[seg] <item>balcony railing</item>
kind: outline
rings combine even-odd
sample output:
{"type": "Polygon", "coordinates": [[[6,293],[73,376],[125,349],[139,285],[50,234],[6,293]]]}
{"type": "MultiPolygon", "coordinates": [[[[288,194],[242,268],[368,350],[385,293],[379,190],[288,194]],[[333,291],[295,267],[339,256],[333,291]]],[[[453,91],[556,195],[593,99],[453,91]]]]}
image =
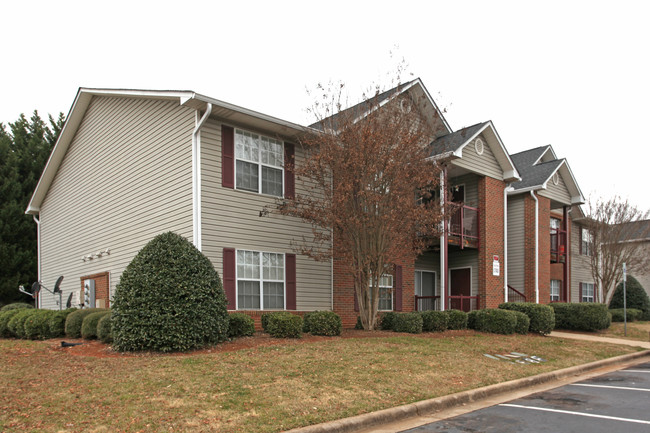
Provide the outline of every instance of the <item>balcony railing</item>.
{"type": "Polygon", "coordinates": [[[456,296],[449,296],[449,309],[454,309],[464,311],[466,312],[480,309],[479,298],[478,296],[477,296],[454,295],[456,296]]]}
{"type": "Polygon", "coordinates": [[[526,296],[521,292],[509,285],[508,286],[508,302],[526,302],[526,296]]]}
{"type": "Polygon", "coordinates": [[[441,310],[440,305],[440,296],[419,296],[415,295],[415,305],[416,311],[424,311],[437,310],[437,311],[441,310]]]}
{"type": "Polygon", "coordinates": [[[457,243],[461,248],[470,247],[478,248],[479,236],[479,209],[477,208],[466,206],[462,206],[454,213],[450,219],[448,229],[449,240],[452,244],[457,243]]]}
{"type": "Polygon", "coordinates": [[[560,262],[561,263],[566,263],[566,239],[567,235],[565,231],[557,229],[550,233],[550,254],[551,262],[554,263],[560,262]]]}

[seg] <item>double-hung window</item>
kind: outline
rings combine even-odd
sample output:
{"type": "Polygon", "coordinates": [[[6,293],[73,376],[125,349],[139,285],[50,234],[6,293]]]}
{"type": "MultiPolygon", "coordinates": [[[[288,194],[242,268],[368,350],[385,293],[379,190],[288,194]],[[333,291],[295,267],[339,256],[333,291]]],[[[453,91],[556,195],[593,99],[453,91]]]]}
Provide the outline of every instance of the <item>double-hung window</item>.
{"type": "Polygon", "coordinates": [[[285,254],[241,250],[237,250],[237,309],[285,309],[285,254]]]}
{"type": "Polygon", "coordinates": [[[594,284],[592,283],[582,283],[582,291],[581,302],[594,302],[594,284]]]}
{"type": "Polygon", "coordinates": [[[559,280],[551,280],[550,291],[550,301],[553,302],[559,302],[560,300],[560,293],[561,281],[559,280]]]}
{"type": "Polygon", "coordinates": [[[583,255],[591,256],[592,254],[592,239],[591,232],[586,228],[582,228],[581,231],[581,250],[583,255]]]}
{"type": "Polygon", "coordinates": [[[379,298],[378,311],[393,311],[393,275],[382,275],[379,280],[379,298]]]}
{"type": "Polygon", "coordinates": [[[282,141],[261,135],[238,129],[235,129],[234,135],[235,153],[235,184],[237,189],[249,191],[281,197],[283,196],[284,145],[282,141]]]}

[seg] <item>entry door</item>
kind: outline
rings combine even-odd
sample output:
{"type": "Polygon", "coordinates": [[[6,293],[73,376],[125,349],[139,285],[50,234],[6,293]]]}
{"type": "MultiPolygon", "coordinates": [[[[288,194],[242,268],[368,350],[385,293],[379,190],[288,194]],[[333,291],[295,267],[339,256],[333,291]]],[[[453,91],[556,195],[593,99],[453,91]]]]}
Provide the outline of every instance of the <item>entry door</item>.
{"type": "MultiPolygon", "coordinates": [[[[450,270],[450,296],[471,296],[471,268],[463,268],[461,269],[456,269],[450,270]]],[[[456,299],[451,299],[450,305],[452,309],[458,309],[467,312],[471,310],[471,299],[464,300],[456,299]]]]}

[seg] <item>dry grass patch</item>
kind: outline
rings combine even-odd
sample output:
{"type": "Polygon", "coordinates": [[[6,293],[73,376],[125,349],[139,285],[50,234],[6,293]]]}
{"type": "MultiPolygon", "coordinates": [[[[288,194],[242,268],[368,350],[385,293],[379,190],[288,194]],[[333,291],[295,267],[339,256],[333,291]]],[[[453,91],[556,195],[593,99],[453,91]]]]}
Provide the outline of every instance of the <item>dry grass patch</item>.
{"type": "Polygon", "coordinates": [[[640,341],[650,341],[650,321],[636,321],[627,323],[627,337],[625,336],[624,327],[624,323],[620,322],[613,322],[609,328],[599,332],[599,335],[607,337],[624,338],[640,341]]]}
{"type": "Polygon", "coordinates": [[[273,432],[359,414],[553,370],[635,351],[633,348],[536,336],[503,336],[451,331],[443,334],[423,334],[419,336],[396,334],[374,338],[332,338],[311,342],[291,342],[230,352],[200,353],[184,356],[149,355],[105,358],[77,356],[52,348],[52,343],[8,340],[0,340],[0,380],[4,387],[0,399],[0,431],[60,431],[64,432],[99,431],[141,431],[273,432]],[[484,353],[507,353],[513,351],[534,354],[547,358],[547,363],[536,365],[508,364],[483,357],[484,353]]]}

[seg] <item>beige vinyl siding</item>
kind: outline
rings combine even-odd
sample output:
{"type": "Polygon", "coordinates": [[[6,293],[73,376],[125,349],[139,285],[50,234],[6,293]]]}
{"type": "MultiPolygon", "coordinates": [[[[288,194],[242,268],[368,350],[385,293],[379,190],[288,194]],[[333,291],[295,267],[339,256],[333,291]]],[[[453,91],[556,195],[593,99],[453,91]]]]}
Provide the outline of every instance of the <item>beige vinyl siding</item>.
{"type": "MultiPolygon", "coordinates": [[[[109,271],[111,297],[124,269],[141,248],[158,233],[173,231],[191,240],[192,234],[191,132],[194,125],[194,111],[171,101],[120,97],[102,97],[94,96],[41,206],[42,281],[49,288],[60,274],[65,277],[62,285],[64,304],[71,291],[80,291],[81,277],[109,271]],[[82,256],[102,251],[110,248],[110,254],[84,262],[82,256]]],[[[51,295],[44,294],[43,308],[57,308],[51,295]]]]}
{"type": "Polygon", "coordinates": [[[460,176],[450,179],[449,182],[452,188],[456,185],[465,185],[465,200],[464,204],[471,207],[478,207],[479,203],[478,194],[478,184],[480,177],[471,173],[466,175],[460,176]]]}
{"type": "Polygon", "coordinates": [[[571,267],[570,302],[580,302],[579,295],[580,282],[590,283],[594,283],[591,271],[590,257],[585,255],[580,255],[580,234],[582,226],[572,221],[571,228],[571,267]]]}
{"type": "Polygon", "coordinates": [[[525,276],[525,264],[524,260],[525,254],[525,229],[524,206],[524,195],[508,196],[507,220],[508,222],[508,228],[507,232],[508,238],[507,274],[508,280],[508,284],[522,293],[524,292],[525,276]]]}
{"type": "Polygon", "coordinates": [[[547,182],[547,190],[540,190],[540,195],[547,197],[553,200],[567,205],[571,204],[571,196],[565,183],[561,176],[558,173],[559,180],[556,186],[551,179],[547,182]]]}
{"type": "MultiPolygon", "coordinates": [[[[272,213],[267,216],[260,217],[260,211],[266,206],[274,206],[276,198],[250,192],[222,187],[221,170],[221,122],[210,118],[201,133],[202,173],[202,248],[220,274],[223,272],[223,248],[232,248],[281,253],[293,253],[292,244],[301,240],[302,236],[311,237],[311,227],[294,218],[284,217],[272,213]]],[[[331,274],[331,262],[317,262],[303,255],[297,255],[296,271],[297,285],[297,309],[302,311],[327,310],[332,309],[331,274]]],[[[300,164],[304,157],[301,146],[295,146],[296,164],[300,164]]],[[[301,193],[301,184],[296,180],[296,192],[301,193]]],[[[264,131],[252,131],[264,134],[264,131]]],[[[275,134],[266,134],[273,138],[275,134]]]]}
{"type": "Polygon", "coordinates": [[[465,250],[449,251],[449,262],[448,266],[449,270],[460,268],[471,268],[471,296],[477,296],[479,283],[478,278],[478,250],[472,249],[463,249],[465,250]]]}
{"type": "Polygon", "coordinates": [[[453,160],[453,164],[459,167],[467,169],[478,174],[494,178],[499,180],[503,180],[503,171],[483,134],[478,135],[482,140],[484,144],[484,151],[480,156],[475,149],[475,140],[469,143],[462,149],[462,158],[453,160]]]}

